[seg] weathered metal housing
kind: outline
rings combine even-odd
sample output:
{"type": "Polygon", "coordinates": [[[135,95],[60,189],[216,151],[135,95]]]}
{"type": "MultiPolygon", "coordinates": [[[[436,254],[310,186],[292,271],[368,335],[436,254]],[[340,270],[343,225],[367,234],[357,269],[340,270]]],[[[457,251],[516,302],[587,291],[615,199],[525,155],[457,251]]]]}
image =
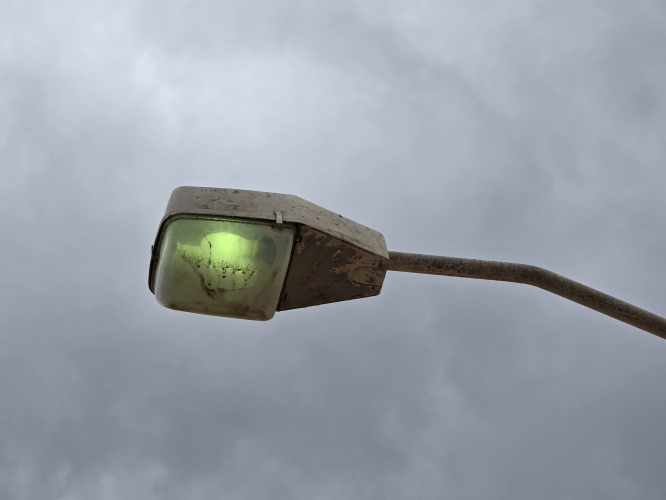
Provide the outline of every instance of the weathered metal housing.
{"type": "Polygon", "coordinates": [[[189,214],[230,217],[274,221],[278,224],[283,221],[297,225],[297,233],[292,251],[292,255],[276,310],[280,311],[379,295],[389,264],[388,250],[382,234],[335,213],[295,196],[275,193],[231,189],[183,186],[175,189],[170,197],[165,214],[160,224],[152,250],[149,277],[149,288],[154,292],[154,270],[158,257],[156,251],[164,223],[170,218],[178,215],[189,214]]]}

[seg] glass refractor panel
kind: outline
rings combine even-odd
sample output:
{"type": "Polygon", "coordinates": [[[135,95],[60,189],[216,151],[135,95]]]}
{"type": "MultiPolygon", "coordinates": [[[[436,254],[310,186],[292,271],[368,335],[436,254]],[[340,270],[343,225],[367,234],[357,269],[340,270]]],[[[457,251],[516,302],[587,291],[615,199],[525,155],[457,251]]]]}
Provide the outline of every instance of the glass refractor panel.
{"type": "Polygon", "coordinates": [[[270,320],[274,315],[288,266],[295,233],[294,228],[285,224],[282,229],[273,228],[273,223],[193,216],[179,216],[166,222],[159,247],[159,258],[156,269],[154,291],[158,302],[165,307],[177,310],[217,316],[257,320],[270,320]]]}

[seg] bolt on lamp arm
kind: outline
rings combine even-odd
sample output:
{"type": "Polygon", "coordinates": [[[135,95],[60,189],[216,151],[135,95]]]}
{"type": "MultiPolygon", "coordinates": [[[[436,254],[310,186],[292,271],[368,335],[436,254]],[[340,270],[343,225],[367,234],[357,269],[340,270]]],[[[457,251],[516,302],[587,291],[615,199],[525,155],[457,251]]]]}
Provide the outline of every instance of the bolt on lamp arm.
{"type": "Polygon", "coordinates": [[[520,283],[531,285],[545,290],[592,309],[660,337],[666,339],[666,319],[623,301],[552,272],[535,266],[502,262],[395,252],[389,252],[389,270],[395,271],[439,275],[520,283]]]}

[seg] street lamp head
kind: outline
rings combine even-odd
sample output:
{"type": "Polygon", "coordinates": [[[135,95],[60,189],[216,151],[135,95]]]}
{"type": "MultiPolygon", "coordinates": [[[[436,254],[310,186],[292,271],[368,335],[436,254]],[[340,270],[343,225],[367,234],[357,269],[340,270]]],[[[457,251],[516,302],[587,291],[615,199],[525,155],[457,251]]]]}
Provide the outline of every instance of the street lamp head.
{"type": "Polygon", "coordinates": [[[279,311],[379,295],[388,266],[388,253],[383,235],[375,231],[295,196],[273,193],[215,188],[179,187],[173,191],[152,248],[148,285],[159,303],[168,308],[187,312],[254,320],[269,320],[279,311]]]}

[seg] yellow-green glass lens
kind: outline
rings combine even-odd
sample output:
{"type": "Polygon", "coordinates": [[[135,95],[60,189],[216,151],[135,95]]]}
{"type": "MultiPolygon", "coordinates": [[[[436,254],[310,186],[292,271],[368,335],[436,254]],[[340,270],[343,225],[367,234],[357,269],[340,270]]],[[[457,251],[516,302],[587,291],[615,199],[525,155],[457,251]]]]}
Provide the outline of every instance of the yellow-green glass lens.
{"type": "Polygon", "coordinates": [[[275,312],[289,262],[294,236],[294,228],[286,225],[281,229],[274,228],[272,223],[196,216],[178,216],[165,223],[159,247],[159,253],[155,276],[155,295],[159,303],[167,308],[203,314],[257,320],[267,320],[272,318],[275,312]]]}

